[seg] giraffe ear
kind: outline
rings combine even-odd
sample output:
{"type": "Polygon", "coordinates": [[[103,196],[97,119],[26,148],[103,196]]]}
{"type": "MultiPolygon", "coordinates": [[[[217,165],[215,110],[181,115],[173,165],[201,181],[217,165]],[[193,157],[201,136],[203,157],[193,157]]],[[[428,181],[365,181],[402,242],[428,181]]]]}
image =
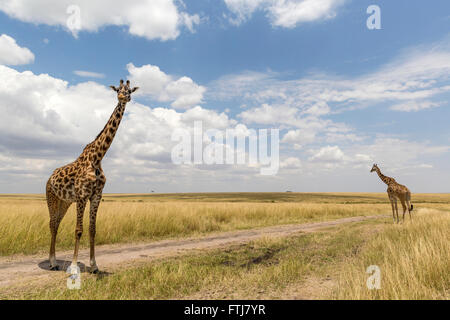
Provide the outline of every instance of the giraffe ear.
{"type": "Polygon", "coordinates": [[[110,88],[115,91],[118,92],[118,89],[114,86],[111,85],[110,88]]]}
{"type": "Polygon", "coordinates": [[[131,94],[132,93],[138,90],[139,88],[140,87],[135,87],[131,90],[131,94]]]}

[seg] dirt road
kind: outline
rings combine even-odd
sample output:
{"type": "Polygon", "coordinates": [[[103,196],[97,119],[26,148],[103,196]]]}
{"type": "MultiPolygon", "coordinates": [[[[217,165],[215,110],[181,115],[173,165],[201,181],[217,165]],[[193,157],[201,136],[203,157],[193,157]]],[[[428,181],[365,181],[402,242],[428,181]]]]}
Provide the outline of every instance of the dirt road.
{"type": "MultiPolygon", "coordinates": [[[[317,230],[338,225],[372,219],[384,218],[386,216],[378,216],[355,217],[345,218],[333,221],[293,225],[286,225],[214,234],[199,238],[193,238],[161,241],[144,244],[133,244],[98,246],[96,250],[97,263],[102,271],[111,272],[120,266],[129,265],[143,260],[148,261],[161,258],[174,256],[197,250],[204,250],[220,248],[233,244],[245,243],[263,237],[272,237],[287,236],[300,232],[313,232],[317,230]]],[[[30,281],[36,281],[50,277],[56,273],[49,271],[48,256],[36,255],[35,256],[13,257],[0,258],[0,288],[30,281]]],[[[66,270],[71,263],[72,251],[67,252],[57,252],[58,263],[61,270],[66,270]]],[[[88,270],[82,262],[89,262],[89,250],[82,250],[79,255],[80,267],[83,273],[88,270]]]]}

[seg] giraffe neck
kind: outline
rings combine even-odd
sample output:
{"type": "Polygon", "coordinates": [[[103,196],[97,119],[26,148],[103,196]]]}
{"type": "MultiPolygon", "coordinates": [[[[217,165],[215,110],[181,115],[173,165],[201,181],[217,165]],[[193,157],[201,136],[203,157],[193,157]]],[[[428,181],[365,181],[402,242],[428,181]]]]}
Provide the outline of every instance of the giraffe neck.
{"type": "Polygon", "coordinates": [[[98,135],[94,141],[90,144],[91,148],[89,148],[91,153],[89,157],[90,161],[94,167],[98,168],[103,158],[110,147],[113,141],[124,114],[126,106],[126,103],[122,102],[119,102],[108,121],[103,129],[98,135]]]}
{"type": "Polygon", "coordinates": [[[396,180],[392,179],[394,178],[388,177],[382,174],[379,168],[377,168],[376,171],[378,175],[383,182],[388,185],[392,183],[392,182],[396,180]]]}

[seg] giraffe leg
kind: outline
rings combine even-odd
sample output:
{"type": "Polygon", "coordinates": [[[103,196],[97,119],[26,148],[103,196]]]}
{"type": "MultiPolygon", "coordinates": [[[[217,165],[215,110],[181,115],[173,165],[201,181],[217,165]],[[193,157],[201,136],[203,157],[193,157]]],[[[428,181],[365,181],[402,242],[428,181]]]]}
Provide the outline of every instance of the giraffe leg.
{"type": "Polygon", "coordinates": [[[404,223],[405,219],[405,215],[407,208],[405,202],[405,200],[403,199],[401,199],[401,203],[403,210],[402,223],[404,223]]]}
{"type": "Polygon", "coordinates": [[[51,226],[52,239],[50,252],[50,269],[53,270],[58,270],[59,268],[57,265],[56,261],[55,252],[55,248],[56,238],[60,223],[66,214],[71,204],[71,203],[60,200],[59,199],[58,208],[58,209],[55,221],[53,222],[53,226],[51,226]]]}
{"type": "Polygon", "coordinates": [[[408,201],[407,206],[408,204],[408,209],[407,209],[409,214],[410,220],[411,221],[412,221],[412,217],[410,208],[410,204],[408,201]]]}
{"type": "Polygon", "coordinates": [[[51,235],[51,242],[49,256],[50,270],[58,270],[58,267],[56,263],[55,250],[55,245],[58,226],[57,219],[58,221],[58,207],[59,199],[51,191],[47,185],[47,190],[46,194],[47,202],[50,218],[49,224],[51,235]]]}
{"type": "Polygon", "coordinates": [[[50,270],[58,270],[59,268],[56,262],[55,250],[56,242],[56,238],[58,230],[61,220],[62,220],[71,204],[71,203],[60,200],[48,187],[47,192],[47,202],[49,210],[50,216],[50,223],[49,223],[51,235],[51,241],[49,257],[50,265],[50,270]]]}
{"type": "Polygon", "coordinates": [[[393,215],[393,221],[395,224],[395,198],[388,190],[388,196],[391,204],[393,215]]]}
{"type": "Polygon", "coordinates": [[[395,224],[395,209],[394,200],[392,199],[390,199],[392,209],[393,215],[393,221],[395,224]]]}
{"type": "Polygon", "coordinates": [[[398,212],[397,199],[394,200],[394,201],[396,216],[396,223],[399,223],[399,216],[398,212]]]}
{"type": "Polygon", "coordinates": [[[93,273],[98,273],[98,267],[96,263],[95,256],[95,245],[96,225],[96,221],[97,213],[101,200],[102,197],[102,193],[98,193],[100,194],[95,194],[90,200],[90,224],[89,228],[90,240],[90,272],[93,273]]]}
{"type": "Polygon", "coordinates": [[[83,217],[86,206],[86,200],[82,199],[82,200],[77,201],[77,223],[75,233],[75,247],[73,259],[72,263],[72,267],[77,267],[77,263],[79,247],[79,243],[83,232],[83,217]]]}
{"type": "Polygon", "coordinates": [[[407,209],[410,217],[410,221],[412,221],[411,210],[412,210],[411,199],[411,195],[408,191],[406,198],[407,209]]]}

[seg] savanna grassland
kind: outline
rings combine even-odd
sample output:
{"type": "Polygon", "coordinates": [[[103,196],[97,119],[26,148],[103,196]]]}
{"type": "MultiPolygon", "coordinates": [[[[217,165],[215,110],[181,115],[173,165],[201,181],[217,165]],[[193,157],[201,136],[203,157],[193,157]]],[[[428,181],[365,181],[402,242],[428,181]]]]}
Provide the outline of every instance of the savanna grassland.
{"type": "MultiPolygon", "coordinates": [[[[204,299],[379,299],[448,299],[450,287],[450,218],[450,194],[418,194],[413,196],[414,209],[413,220],[397,226],[392,223],[391,211],[386,194],[341,193],[323,194],[309,193],[224,193],[211,194],[106,195],[99,211],[97,223],[97,244],[134,243],[202,236],[213,233],[287,224],[301,224],[310,222],[335,220],[346,217],[380,215],[379,219],[343,225],[312,233],[300,233],[285,237],[263,238],[244,244],[131,265],[117,269],[106,276],[84,275],[82,290],[68,291],[65,286],[64,274],[57,273],[54,280],[19,290],[8,289],[0,290],[0,298],[35,299],[175,299],[183,298],[204,299]],[[379,266],[382,273],[381,290],[368,290],[366,268],[371,265],[379,266]]],[[[0,201],[0,255],[7,256],[47,253],[49,241],[48,214],[44,197],[40,195],[2,195],[0,201]]],[[[74,241],[75,212],[73,206],[63,221],[58,235],[57,250],[72,250],[74,241]]],[[[84,232],[82,246],[88,249],[88,235],[84,232]]],[[[89,223],[85,213],[85,231],[89,223]]]]}

